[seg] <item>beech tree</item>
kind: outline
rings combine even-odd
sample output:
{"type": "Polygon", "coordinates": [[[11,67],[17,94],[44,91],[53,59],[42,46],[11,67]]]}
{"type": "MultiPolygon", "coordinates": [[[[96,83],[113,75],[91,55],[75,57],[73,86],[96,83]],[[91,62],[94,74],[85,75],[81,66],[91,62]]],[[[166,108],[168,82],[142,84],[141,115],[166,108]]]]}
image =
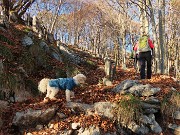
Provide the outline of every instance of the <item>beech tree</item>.
{"type": "Polygon", "coordinates": [[[17,18],[19,21],[23,15],[24,15],[27,10],[35,1],[36,0],[2,0],[2,2],[5,12],[5,13],[11,20],[11,16],[13,21],[13,18],[17,18]]]}
{"type": "Polygon", "coordinates": [[[161,53],[160,51],[161,57],[160,64],[161,74],[164,74],[165,72],[165,67],[166,59],[167,59],[165,55],[166,55],[165,48],[165,0],[159,0],[158,3],[159,1],[158,5],[159,3],[158,17],[159,15],[159,39],[160,49],[161,53]]]}
{"type": "Polygon", "coordinates": [[[179,56],[180,49],[179,44],[180,38],[179,34],[180,34],[179,28],[180,18],[178,16],[180,15],[179,10],[180,12],[180,1],[176,0],[174,0],[169,3],[168,15],[167,18],[165,22],[166,22],[166,39],[166,43],[168,47],[166,53],[167,51],[168,56],[167,57],[167,63],[165,63],[167,66],[168,73],[174,71],[175,76],[178,80],[180,77],[180,54],[179,56]],[[172,70],[173,69],[175,70],[172,70]]]}

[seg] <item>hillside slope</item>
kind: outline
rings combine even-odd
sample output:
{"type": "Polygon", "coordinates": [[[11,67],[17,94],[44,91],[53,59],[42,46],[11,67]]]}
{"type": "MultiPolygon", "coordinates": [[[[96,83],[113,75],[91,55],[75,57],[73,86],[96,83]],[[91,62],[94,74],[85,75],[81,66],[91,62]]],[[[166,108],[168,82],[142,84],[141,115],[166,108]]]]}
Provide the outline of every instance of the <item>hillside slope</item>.
{"type": "MultiPolygon", "coordinates": [[[[42,103],[44,95],[39,94],[37,88],[38,83],[42,78],[46,77],[50,78],[54,78],[62,76],[66,76],[67,70],[72,75],[79,72],[84,73],[87,77],[87,84],[82,87],[75,88],[75,97],[72,101],[91,105],[98,102],[116,102],[122,99],[122,96],[113,92],[112,93],[112,89],[123,81],[126,80],[135,80],[138,75],[132,67],[130,67],[126,70],[122,70],[121,67],[118,67],[113,83],[113,86],[106,86],[102,85],[102,78],[106,76],[103,69],[104,65],[103,60],[99,58],[93,57],[89,54],[71,46],[72,47],[67,47],[86,61],[80,65],[76,65],[67,61],[58,61],[57,59],[53,58],[50,52],[43,52],[38,45],[40,41],[36,36],[33,36],[35,42],[34,43],[35,48],[22,45],[22,38],[29,33],[31,29],[22,25],[13,25],[7,30],[0,29],[0,60],[2,60],[3,66],[3,71],[0,79],[3,85],[7,89],[11,89],[15,91],[20,93],[24,91],[28,91],[31,95],[25,100],[21,102],[17,102],[9,104],[1,113],[3,121],[3,125],[0,133],[5,134],[18,134],[21,130],[18,128],[13,126],[12,122],[14,116],[16,112],[25,111],[29,108],[33,108],[34,110],[52,108],[50,107],[55,106],[59,109],[56,112],[63,113],[68,117],[65,119],[60,121],[56,118],[53,119],[54,128],[56,133],[50,128],[41,128],[40,130],[36,128],[28,128],[22,133],[43,134],[57,134],[60,130],[69,129],[71,128],[69,123],[74,122],[81,122],[86,127],[93,125],[98,125],[102,131],[106,132],[108,131],[113,133],[116,128],[115,123],[107,118],[96,115],[86,115],[80,110],[75,110],[75,115],[73,112],[66,104],[64,91],[60,91],[57,97],[59,100],[53,102],[49,102],[46,104],[42,103]],[[23,84],[23,88],[21,87],[23,84]]],[[[179,84],[174,79],[168,76],[158,75],[153,75],[152,79],[148,80],[139,80],[140,83],[145,84],[149,84],[155,87],[161,88],[161,91],[156,94],[156,96],[159,100],[163,99],[165,95],[172,91],[172,87],[180,93],[179,84]]],[[[49,44],[50,48],[57,49],[55,42],[54,44],[49,44]]],[[[63,59],[66,59],[65,56],[62,56],[63,59]]],[[[166,135],[166,131],[164,131],[164,135],[166,135]]],[[[47,44],[49,43],[45,41],[47,44]]]]}

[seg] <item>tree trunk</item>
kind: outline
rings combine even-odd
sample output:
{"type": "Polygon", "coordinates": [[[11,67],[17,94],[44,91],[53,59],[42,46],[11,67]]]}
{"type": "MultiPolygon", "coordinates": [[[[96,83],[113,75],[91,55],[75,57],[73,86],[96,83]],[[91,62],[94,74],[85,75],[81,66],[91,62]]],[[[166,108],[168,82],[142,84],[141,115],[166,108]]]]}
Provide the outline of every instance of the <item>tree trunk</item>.
{"type": "Polygon", "coordinates": [[[30,6],[36,1],[34,0],[22,0],[16,1],[6,0],[2,0],[3,5],[5,9],[5,13],[9,18],[9,15],[13,13],[13,15],[14,15],[19,19],[17,20],[21,20],[21,18],[25,13],[30,6]]]}
{"type": "Polygon", "coordinates": [[[165,58],[166,60],[165,53],[165,26],[164,22],[165,24],[164,18],[165,20],[165,0],[159,0],[159,9],[158,13],[159,17],[159,41],[161,53],[161,59],[160,64],[161,70],[161,74],[164,74],[165,72],[165,67],[166,69],[165,65],[166,61],[165,58]]]}
{"type": "Polygon", "coordinates": [[[49,33],[50,31],[51,35],[53,30],[58,17],[58,13],[60,9],[62,4],[62,0],[60,0],[58,6],[57,10],[56,11],[55,15],[53,19],[53,21],[51,25],[49,33]]]}
{"type": "Polygon", "coordinates": [[[177,80],[179,80],[180,78],[180,54],[179,56],[180,49],[179,44],[177,44],[180,42],[180,38],[178,36],[177,42],[178,42],[176,45],[176,51],[175,64],[175,70],[176,74],[175,75],[177,80]]]}
{"type": "MultiPolygon", "coordinates": [[[[115,62],[113,66],[112,73],[111,82],[113,80],[116,73],[116,68],[118,64],[119,54],[119,49],[118,40],[116,39],[114,39],[114,62],[115,62]]],[[[116,35],[117,35],[117,34],[116,33],[116,35]]],[[[117,37],[116,36],[116,38],[117,38],[117,37]]]]}
{"type": "Polygon", "coordinates": [[[141,27],[140,25],[140,30],[141,36],[143,32],[144,32],[148,33],[148,29],[149,27],[148,22],[148,18],[146,17],[148,17],[146,12],[147,8],[146,10],[147,7],[146,0],[141,0],[139,1],[140,5],[139,3],[140,7],[140,21],[141,27]]]}
{"type": "Polygon", "coordinates": [[[151,21],[152,27],[153,36],[155,48],[154,49],[155,54],[154,52],[155,56],[154,55],[155,58],[153,63],[154,67],[153,65],[155,73],[160,73],[160,61],[159,63],[160,59],[160,52],[158,40],[157,34],[156,25],[154,17],[154,10],[152,6],[151,0],[149,0],[150,14],[151,21]]]}
{"type": "Polygon", "coordinates": [[[125,69],[126,69],[126,29],[123,34],[123,36],[122,41],[123,39],[122,48],[122,68],[125,69]]]}

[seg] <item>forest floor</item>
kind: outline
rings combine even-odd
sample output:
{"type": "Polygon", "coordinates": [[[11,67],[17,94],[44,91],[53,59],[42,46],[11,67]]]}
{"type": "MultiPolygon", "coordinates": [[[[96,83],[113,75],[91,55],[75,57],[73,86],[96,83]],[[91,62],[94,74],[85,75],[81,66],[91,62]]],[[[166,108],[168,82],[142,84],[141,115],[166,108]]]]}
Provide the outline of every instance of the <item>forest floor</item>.
{"type": "MultiPolygon", "coordinates": [[[[29,99],[23,102],[19,102],[12,104],[6,111],[5,109],[4,118],[6,118],[3,129],[4,130],[3,132],[7,134],[8,133],[16,133],[16,129],[12,129],[11,124],[13,116],[17,111],[21,111],[25,110],[29,108],[40,109],[45,109],[52,106],[53,105],[58,105],[60,110],[69,117],[65,120],[67,121],[59,121],[55,123],[57,130],[69,129],[70,128],[69,123],[72,122],[82,122],[86,126],[94,125],[98,123],[103,131],[112,131],[115,129],[112,121],[107,120],[109,119],[102,118],[99,116],[93,116],[89,117],[82,114],[79,115],[75,117],[67,107],[66,109],[65,93],[62,91],[60,91],[57,97],[59,100],[55,102],[50,102],[45,104],[41,104],[43,100],[42,96],[34,98],[29,99]]],[[[118,68],[115,76],[115,80],[113,82],[113,86],[108,86],[98,85],[98,82],[99,78],[102,78],[104,73],[102,71],[98,69],[94,70],[88,72],[87,77],[88,77],[86,86],[77,88],[75,90],[75,98],[71,101],[80,101],[81,103],[92,104],[96,102],[105,101],[117,101],[120,99],[119,95],[115,95],[111,90],[113,88],[118,84],[127,79],[130,79],[135,80],[138,75],[133,68],[129,68],[128,70],[123,70],[120,68],[118,68]]],[[[151,84],[152,86],[161,88],[161,90],[156,96],[160,99],[162,99],[165,94],[172,90],[172,87],[180,91],[179,88],[180,88],[178,83],[174,81],[174,79],[168,76],[159,75],[155,75],[153,74],[151,79],[139,80],[141,83],[146,84],[151,84]]],[[[34,129],[30,129],[28,132],[39,135],[44,133],[51,134],[51,129],[47,129],[38,131],[34,131],[34,129]]],[[[165,127],[164,123],[163,122],[162,117],[158,117],[156,121],[160,122],[161,127],[165,127]]],[[[162,134],[163,135],[169,135],[169,131],[168,130],[164,130],[162,134]]],[[[180,122],[177,123],[180,124],[180,122]]]]}

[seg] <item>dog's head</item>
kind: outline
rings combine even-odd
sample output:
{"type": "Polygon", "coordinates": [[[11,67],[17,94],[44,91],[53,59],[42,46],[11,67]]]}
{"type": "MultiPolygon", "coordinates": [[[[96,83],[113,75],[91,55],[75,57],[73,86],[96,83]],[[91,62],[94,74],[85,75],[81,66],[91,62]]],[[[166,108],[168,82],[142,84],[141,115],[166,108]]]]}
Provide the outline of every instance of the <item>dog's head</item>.
{"type": "Polygon", "coordinates": [[[75,80],[77,84],[84,84],[86,80],[86,76],[82,74],[78,74],[72,78],[75,80]]]}

